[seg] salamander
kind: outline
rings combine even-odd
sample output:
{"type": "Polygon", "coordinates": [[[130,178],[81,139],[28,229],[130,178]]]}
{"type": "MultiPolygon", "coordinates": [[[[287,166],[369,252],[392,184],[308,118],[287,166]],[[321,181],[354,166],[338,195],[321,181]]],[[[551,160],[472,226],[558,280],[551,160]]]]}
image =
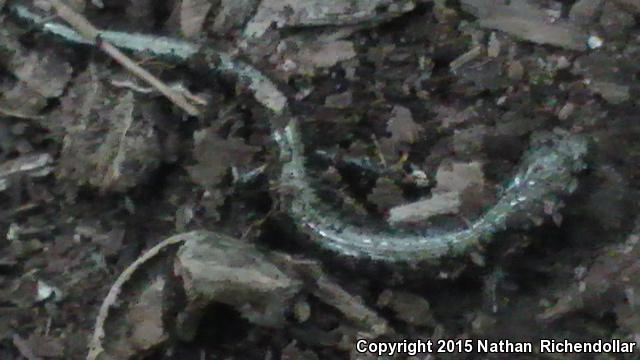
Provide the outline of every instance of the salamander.
{"type": "MultiPolygon", "coordinates": [[[[576,175],[586,167],[585,157],[588,151],[588,143],[585,136],[562,131],[533,134],[529,150],[525,154],[507,186],[501,192],[496,203],[467,227],[452,231],[427,230],[414,232],[394,230],[375,231],[346,221],[321,200],[315,188],[311,186],[305,165],[306,161],[304,144],[300,128],[302,122],[292,111],[288,99],[275,83],[254,67],[229,54],[176,39],[102,30],[99,37],[119,47],[134,51],[141,51],[185,61],[202,52],[218,59],[213,70],[233,74],[252,91],[255,99],[269,110],[271,130],[280,152],[281,171],[280,176],[281,184],[292,189],[286,200],[289,215],[298,228],[315,244],[343,256],[368,259],[385,262],[430,262],[435,263],[444,258],[461,256],[489,242],[495,234],[511,226],[516,218],[530,219],[543,213],[545,202],[558,201],[559,197],[574,192],[577,186],[576,175]]],[[[13,5],[12,10],[18,17],[72,43],[90,44],[73,30],[65,25],[42,18],[21,5],[13,5]]],[[[529,226],[531,221],[519,221],[517,226],[529,226]]]]}

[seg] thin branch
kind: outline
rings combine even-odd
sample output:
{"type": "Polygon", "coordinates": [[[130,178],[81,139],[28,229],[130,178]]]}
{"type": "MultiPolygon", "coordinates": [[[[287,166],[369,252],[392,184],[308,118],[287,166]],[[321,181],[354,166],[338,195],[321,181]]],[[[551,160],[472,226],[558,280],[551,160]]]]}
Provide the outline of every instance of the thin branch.
{"type": "Polygon", "coordinates": [[[177,106],[181,108],[190,115],[195,116],[199,115],[200,111],[186,100],[180,93],[178,93],[139,65],[113,45],[100,37],[100,31],[94,26],[82,15],[75,11],[60,0],[48,0],[51,5],[55,8],[57,15],[71,25],[80,35],[94,44],[110,56],[129,71],[155,88],[177,106]]]}
{"type": "Polygon", "coordinates": [[[89,344],[89,351],[85,360],[98,360],[104,352],[103,341],[106,335],[105,324],[111,310],[119,299],[123,287],[135,273],[151,259],[155,257],[164,250],[175,245],[182,244],[193,237],[202,236],[195,232],[191,232],[167,238],[148,250],[127,267],[118,277],[112,285],[102,303],[99,310],[94,328],[94,332],[89,344]]]}

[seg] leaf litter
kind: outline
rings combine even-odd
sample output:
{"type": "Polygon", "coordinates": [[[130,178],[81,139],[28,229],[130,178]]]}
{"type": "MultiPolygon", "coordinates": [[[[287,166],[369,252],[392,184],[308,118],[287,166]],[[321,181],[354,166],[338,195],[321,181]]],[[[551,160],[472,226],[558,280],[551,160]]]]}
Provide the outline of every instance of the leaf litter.
{"type": "MultiPolygon", "coordinates": [[[[108,9],[124,17],[119,21],[92,2],[75,8],[105,27],[146,33],[162,28],[172,34],[213,41],[219,47],[243,52],[271,77],[289,85],[310,125],[328,126],[337,139],[314,139],[311,144],[335,162],[323,174],[345,203],[387,214],[387,222],[424,222],[445,214],[471,218],[490,202],[532,132],[557,126],[594,133],[596,174],[579,182],[586,190],[567,202],[560,222],[556,204],[548,205],[549,224],[539,232],[508,233],[490,258],[473,261],[485,267],[459,266],[485,285],[477,286],[453,279],[444,286],[418,269],[411,275],[396,269],[367,269],[366,265],[337,263],[312,249],[290,246],[300,236],[285,234],[269,191],[282,191],[271,175],[276,160],[260,108],[251,99],[238,96],[234,84],[222,78],[207,111],[216,115],[199,119],[187,118],[161,97],[136,85],[121,86],[124,72],[98,55],[45,37],[12,20],[5,1],[0,1],[0,116],[3,121],[0,173],[2,229],[6,236],[1,259],[0,357],[84,359],[88,334],[95,329],[104,350],[117,358],[228,355],[234,358],[281,356],[285,358],[360,358],[350,349],[355,337],[428,338],[505,336],[512,335],[580,338],[567,323],[584,324],[588,336],[637,338],[639,322],[634,315],[637,235],[630,224],[636,216],[638,148],[632,140],[638,131],[634,116],[638,51],[633,44],[638,6],[628,1],[607,2],[584,0],[571,4],[519,1],[509,4],[472,0],[456,3],[412,1],[319,2],[195,1],[181,1],[156,13],[146,0],[108,9]],[[203,326],[219,327],[212,315],[234,317],[235,345],[202,342],[203,326]],[[98,327],[91,322],[115,275],[124,271],[105,301],[110,311],[98,313],[98,327]],[[230,118],[217,108],[221,103],[238,111],[230,118]],[[38,300],[39,289],[58,289],[38,300]],[[418,207],[398,219],[399,208],[418,207]],[[531,281],[541,273],[554,281],[531,281]],[[616,315],[615,323],[606,320],[608,312],[616,315]],[[216,233],[186,231],[205,228],[216,233]],[[152,246],[161,238],[161,251],[152,246]]],[[[179,79],[194,98],[211,91],[202,79],[182,78],[183,69],[145,55],[141,61],[169,83],[179,79]]],[[[271,99],[269,84],[263,84],[262,100],[277,108],[283,99],[271,99]]]]}

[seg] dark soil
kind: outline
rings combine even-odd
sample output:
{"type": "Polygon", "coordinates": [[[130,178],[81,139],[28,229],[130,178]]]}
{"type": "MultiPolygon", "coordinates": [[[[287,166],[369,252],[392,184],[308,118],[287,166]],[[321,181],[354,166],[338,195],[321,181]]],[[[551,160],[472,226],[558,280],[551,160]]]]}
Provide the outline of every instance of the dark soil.
{"type": "MultiPolygon", "coordinates": [[[[529,42],[507,32],[484,28],[458,1],[425,3],[387,22],[348,29],[347,36],[331,38],[342,26],[293,26],[267,32],[261,40],[241,46],[241,28],[228,25],[224,34],[213,30],[217,1],[192,39],[220,49],[234,49],[283,87],[303,125],[310,167],[320,193],[356,221],[383,223],[393,207],[427,197],[439,186],[435,175],[454,164],[480,164],[480,186],[465,192],[459,211],[410,226],[462,227],[491,204],[516,167],[533,133],[558,129],[587,134],[590,140],[588,169],[579,175],[578,191],[564,200],[564,208],[543,218],[538,227],[500,232],[481,259],[460,259],[459,272],[444,274],[404,265],[374,264],[340,258],[315,247],[293,228],[278,197],[288,190],[278,187],[278,155],[263,108],[228,75],[210,73],[202,63],[179,63],[145,54],[131,55],[168,84],[178,83],[206,102],[204,117],[190,117],[156,92],[147,93],[121,84],[127,81],[147,88],[99,50],[69,43],[41,32],[37,26],[16,19],[6,5],[0,18],[0,166],[32,154],[48,154],[52,160],[48,171],[19,171],[0,177],[7,184],[0,197],[0,273],[0,359],[22,359],[31,351],[31,359],[84,359],[99,307],[117,275],[143,252],[166,237],[189,230],[210,229],[257,244],[265,253],[279,251],[320,262],[334,281],[389,321],[396,334],[383,339],[482,339],[522,341],[545,339],[640,341],[640,320],[637,316],[640,243],[637,217],[640,183],[640,124],[636,116],[640,54],[636,8],[622,0],[600,5],[596,14],[586,19],[568,16],[573,3],[547,1],[538,3],[545,9],[560,9],[560,18],[603,40],[602,47],[580,50],[529,42]],[[334,49],[314,52],[302,46],[325,36],[334,49]],[[295,59],[299,70],[284,70],[285,59],[295,59]],[[460,58],[479,45],[479,55],[462,62],[460,58]],[[256,177],[244,176],[265,165],[256,177]]],[[[310,307],[310,317],[301,322],[290,308],[286,325],[276,329],[255,325],[231,306],[215,304],[208,307],[192,341],[169,340],[139,357],[153,359],[374,359],[356,353],[348,335],[362,330],[316,296],[302,295],[297,303],[310,307]]],[[[105,10],[86,3],[85,15],[100,28],[180,37],[186,30],[180,24],[180,1],[170,1],[158,8],[144,0],[105,1],[105,10]]],[[[635,354],[524,354],[521,358],[634,359],[635,354]]],[[[437,354],[442,359],[514,358],[508,354],[437,354]]],[[[176,289],[174,303],[184,301],[176,289]]]]}

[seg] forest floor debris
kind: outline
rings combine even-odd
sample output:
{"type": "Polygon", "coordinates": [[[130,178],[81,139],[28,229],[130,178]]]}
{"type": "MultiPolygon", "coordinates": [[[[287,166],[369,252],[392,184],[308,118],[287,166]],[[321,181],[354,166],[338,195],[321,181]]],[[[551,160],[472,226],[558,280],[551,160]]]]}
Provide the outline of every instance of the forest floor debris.
{"type": "Polygon", "coordinates": [[[122,359],[145,354],[160,359],[363,358],[353,350],[354,338],[459,338],[478,337],[535,339],[540,336],[557,339],[616,338],[640,342],[640,322],[637,318],[638,237],[636,223],[639,199],[640,127],[637,121],[638,5],[636,0],[557,2],[464,0],[460,3],[403,0],[331,1],[216,1],[188,0],[154,7],[146,0],[75,2],[74,11],[105,30],[104,39],[134,52],[126,56],[185,101],[170,102],[153,87],[133,83],[131,75],[96,50],[56,39],[62,28],[48,27],[45,33],[19,13],[20,6],[39,15],[39,20],[63,23],[29,1],[0,1],[0,233],[0,359],[84,359],[97,316],[108,351],[119,347],[122,359]],[[435,276],[420,268],[399,269],[339,260],[305,243],[303,235],[291,233],[277,198],[289,191],[276,182],[278,157],[261,104],[280,111],[287,100],[303,122],[314,183],[339,211],[365,222],[429,222],[443,215],[445,226],[463,227],[504,188],[532,134],[557,128],[589,134],[592,139],[588,173],[580,177],[576,194],[560,203],[546,203],[548,219],[536,230],[500,233],[486,255],[435,276]],[[214,239],[191,248],[170,247],[136,263],[163,238],[195,230],[229,234],[233,246],[214,239]],[[227,59],[219,54],[239,56],[268,76],[259,83],[209,73],[210,64],[227,59]],[[109,37],[122,31],[161,40],[164,52],[183,60],[202,50],[203,58],[180,64],[135,51],[135,40],[109,37]],[[433,217],[412,209],[398,221],[398,210],[439,194],[450,195],[433,217]],[[175,333],[161,319],[173,305],[187,305],[175,333]],[[171,42],[155,33],[188,38],[195,42],[171,42]],[[112,308],[106,312],[98,310],[105,297],[112,308]],[[242,90],[253,86],[257,99],[242,90]],[[288,100],[272,90],[281,86],[288,100]]]}

